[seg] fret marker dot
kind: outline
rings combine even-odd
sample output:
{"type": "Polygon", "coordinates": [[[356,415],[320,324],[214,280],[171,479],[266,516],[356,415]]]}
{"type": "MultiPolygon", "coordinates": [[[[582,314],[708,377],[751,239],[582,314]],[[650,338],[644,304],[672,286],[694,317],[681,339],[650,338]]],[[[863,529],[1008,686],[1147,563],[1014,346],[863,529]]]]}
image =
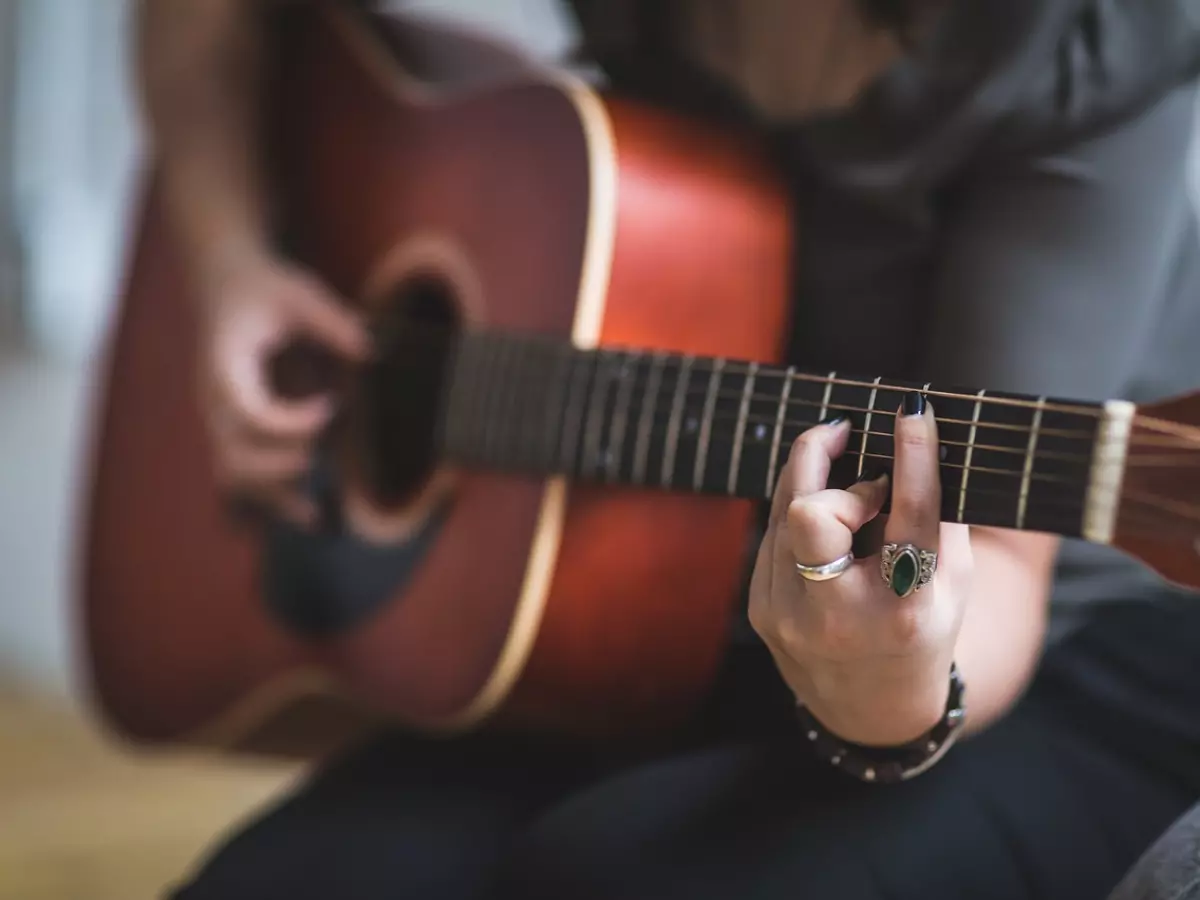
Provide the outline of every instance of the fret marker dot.
{"type": "Polygon", "coordinates": [[[759,441],[764,441],[767,436],[767,428],[765,424],[760,423],[756,425],[754,432],[754,438],[759,441]]]}
{"type": "Polygon", "coordinates": [[[699,428],[699,422],[697,418],[693,417],[687,417],[685,424],[685,430],[688,435],[692,435],[698,432],[699,428]]]}

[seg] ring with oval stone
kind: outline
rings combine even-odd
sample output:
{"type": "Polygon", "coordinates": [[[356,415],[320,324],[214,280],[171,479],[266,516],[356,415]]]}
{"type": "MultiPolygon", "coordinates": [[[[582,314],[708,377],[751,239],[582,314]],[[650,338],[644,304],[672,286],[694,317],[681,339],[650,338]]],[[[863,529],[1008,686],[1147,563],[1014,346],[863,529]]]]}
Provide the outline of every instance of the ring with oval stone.
{"type": "Polygon", "coordinates": [[[936,552],[920,549],[911,544],[888,543],[882,546],[880,569],[883,580],[898,597],[906,598],[931,582],[936,571],[938,556],[936,552]]]}

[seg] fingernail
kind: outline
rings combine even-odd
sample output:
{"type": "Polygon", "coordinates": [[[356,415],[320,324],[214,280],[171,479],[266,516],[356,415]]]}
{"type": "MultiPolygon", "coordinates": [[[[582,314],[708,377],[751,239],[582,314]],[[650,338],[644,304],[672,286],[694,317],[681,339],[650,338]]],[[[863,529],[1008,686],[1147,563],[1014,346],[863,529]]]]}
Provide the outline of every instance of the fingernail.
{"type": "Polygon", "coordinates": [[[903,414],[907,417],[920,416],[924,414],[926,406],[926,400],[924,394],[918,391],[911,391],[905,395],[903,402],[903,414]]]}
{"type": "Polygon", "coordinates": [[[836,414],[831,417],[827,417],[820,423],[827,426],[837,426],[847,421],[847,416],[843,414],[836,414]]]}
{"type": "Polygon", "coordinates": [[[876,481],[881,479],[890,473],[885,467],[877,465],[864,467],[862,474],[857,479],[857,483],[866,483],[876,481]]]}

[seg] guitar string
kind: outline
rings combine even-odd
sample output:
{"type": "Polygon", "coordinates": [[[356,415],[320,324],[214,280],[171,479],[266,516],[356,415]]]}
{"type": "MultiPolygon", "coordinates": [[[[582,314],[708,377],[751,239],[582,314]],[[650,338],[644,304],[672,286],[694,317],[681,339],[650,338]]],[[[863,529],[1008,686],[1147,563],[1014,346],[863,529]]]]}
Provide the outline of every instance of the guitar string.
{"type": "MultiPolygon", "coordinates": [[[[502,336],[485,332],[468,332],[452,335],[441,325],[430,325],[425,328],[411,327],[405,331],[415,337],[434,329],[443,339],[456,344],[460,353],[475,344],[506,343],[513,345],[512,349],[526,349],[537,346],[552,353],[590,354],[596,357],[622,358],[629,363],[651,358],[656,353],[671,359],[681,359],[688,355],[671,351],[630,349],[613,347],[582,351],[556,337],[538,335],[502,336]]],[[[1101,404],[1087,406],[1043,398],[1035,400],[937,389],[930,386],[922,389],[927,396],[966,401],[989,407],[1003,406],[1063,413],[1098,419],[1105,415],[1101,404]]],[[[921,389],[916,383],[902,384],[870,381],[854,378],[821,376],[815,373],[759,365],[755,378],[783,378],[828,386],[834,385],[897,393],[921,389]]],[[[1148,428],[1200,441],[1200,428],[1139,413],[1137,423],[1148,428]]],[[[749,373],[752,364],[721,357],[691,356],[692,361],[714,366],[721,365],[724,372],[749,373]]],[[[1008,430],[1032,432],[1032,427],[1008,426],[1008,430]]],[[[896,415],[885,410],[869,410],[874,415],[896,415]]],[[[978,422],[979,427],[1005,427],[999,424],[978,422]]],[[[1090,432],[1080,431],[1080,439],[1094,439],[1090,432]]],[[[799,399],[787,402],[800,404],[812,402],[799,399]]],[[[753,396],[752,400],[771,400],[765,396],[753,396]]],[[[945,420],[962,424],[971,424],[958,420],[945,420]]]]}
{"type": "MultiPolygon", "coordinates": [[[[1033,454],[1035,458],[1068,460],[1091,467],[1096,454],[1073,457],[1069,454],[1048,451],[1043,448],[1033,454]]],[[[783,427],[788,431],[799,429],[797,435],[820,423],[801,420],[786,420],[783,427]]],[[[1017,448],[1009,448],[992,445],[980,445],[976,443],[976,449],[1005,453],[1027,457],[1027,452],[1017,448]]],[[[987,472],[1013,476],[1023,476],[1023,471],[1001,469],[994,467],[973,467],[973,471],[987,472]]],[[[709,443],[720,446],[738,438],[719,431],[715,437],[710,436],[709,443]]],[[[776,419],[754,416],[746,416],[746,425],[774,425],[776,419]]],[[[711,420],[723,422],[741,421],[741,417],[730,414],[720,413],[713,416],[711,420]]],[[[1070,479],[1033,473],[1033,477],[1039,480],[1072,483],[1070,479]]],[[[867,437],[876,437],[884,439],[893,439],[892,433],[879,431],[866,432],[867,437]]],[[[653,425],[662,426],[667,417],[659,415],[648,417],[653,425]]],[[[938,443],[949,446],[968,446],[969,442],[942,440],[938,443]]],[[[862,429],[851,429],[852,434],[863,435],[862,429]]],[[[896,415],[883,412],[876,412],[882,417],[896,415]]],[[[1112,448],[1113,452],[1120,453],[1122,448],[1112,448]]],[[[846,409],[845,407],[831,407],[839,411],[846,409]]],[[[1033,429],[1025,429],[1026,433],[1032,433],[1033,429]]],[[[1135,440],[1132,444],[1136,446],[1141,443],[1135,440]]],[[[483,419],[491,418],[485,412],[483,419]]],[[[1049,430],[1042,430],[1041,434],[1047,434],[1049,430]]],[[[789,435],[789,445],[793,438],[789,435]]],[[[586,410],[581,413],[586,416],[586,410]]]]}
{"type": "MultiPolygon", "coordinates": [[[[689,355],[693,361],[693,367],[704,374],[710,374],[704,367],[720,365],[723,373],[749,374],[752,363],[723,357],[618,347],[606,347],[593,350],[581,350],[558,339],[539,335],[500,335],[485,333],[467,333],[465,343],[477,341],[511,341],[528,346],[550,343],[559,345],[562,352],[619,358],[623,357],[632,362],[649,358],[654,352],[665,352],[669,358],[679,359],[689,355]]],[[[932,387],[923,392],[928,396],[982,403],[986,405],[1034,409],[1098,418],[1105,412],[1100,404],[1084,405],[1062,400],[1046,400],[984,395],[981,399],[977,392],[965,393],[932,387]]],[[[886,390],[899,393],[922,389],[922,385],[913,383],[884,383],[840,376],[831,377],[803,370],[788,371],[785,366],[773,365],[765,366],[759,363],[758,377],[783,378],[825,385],[886,390]]]]}
{"type": "MultiPolygon", "coordinates": [[[[880,410],[867,410],[842,405],[831,407],[839,412],[870,412],[881,417],[895,417],[897,413],[880,410]]],[[[1023,453],[1018,448],[1012,448],[996,447],[992,445],[976,445],[976,449],[991,449],[998,452],[1023,453]]],[[[620,375],[612,379],[610,387],[619,386],[627,391],[632,389],[629,385],[621,384],[626,379],[620,375]]],[[[746,423],[755,425],[770,424],[774,421],[769,420],[757,417],[747,417],[746,423]]],[[[603,360],[603,357],[597,357],[597,365],[603,361],[617,362],[624,366],[625,360],[620,359],[616,354],[609,354],[608,360],[603,360]]],[[[1044,451],[1040,454],[1045,458],[1064,458],[1071,458],[1066,454],[1053,454],[1053,451],[1044,451]]],[[[976,467],[975,471],[989,471],[1000,474],[1016,475],[1016,474],[993,468],[987,469],[976,467]]],[[[799,425],[802,429],[818,423],[796,422],[788,422],[789,429],[799,425]]],[[[1165,423],[1160,420],[1147,419],[1153,425],[1161,424],[1171,429],[1176,429],[1175,423],[1165,423]]],[[[1136,446],[1142,446],[1149,445],[1150,441],[1140,440],[1136,434],[1132,443],[1136,446]]],[[[1032,433],[1033,429],[1019,426],[1010,426],[1010,430],[1023,431],[1027,433],[1032,433]]],[[[495,350],[500,349],[512,352],[515,348],[510,345],[506,347],[493,344],[491,349],[495,350]]],[[[731,391],[725,393],[726,397],[741,396],[745,394],[745,390],[735,393],[731,391]]],[[[868,436],[891,437],[891,435],[883,432],[870,432],[868,436]]],[[[713,420],[728,421],[734,417],[720,414],[713,420]]],[[[801,400],[796,403],[808,406],[816,406],[815,402],[801,400]]],[[[952,424],[956,421],[960,424],[968,424],[961,420],[938,420],[947,424],[952,424]]],[[[966,446],[963,442],[942,441],[949,445],[966,446]]],[[[1079,462],[1091,461],[1091,455],[1085,458],[1081,457],[1077,458],[1079,462]]],[[[1053,433],[1050,429],[1042,429],[1040,433],[1049,435],[1053,433]]],[[[977,423],[977,427],[994,427],[987,423],[977,423]]],[[[1045,476],[1034,475],[1040,480],[1053,480],[1045,476]]],[[[823,383],[830,383],[831,379],[823,379],[823,383]]],[[[1094,435],[1089,434],[1090,438],[1094,439],[1094,435]]],[[[1129,461],[1136,463],[1136,458],[1129,461]]],[[[1179,446],[1177,445],[1167,444],[1166,446],[1179,446]]],[[[770,400],[774,401],[774,398],[764,398],[770,400]]],[[[1067,479],[1057,479],[1061,481],[1067,481],[1067,479]]],[[[1163,464],[1160,460],[1157,464],[1163,464]]]]}
{"type": "MultiPolygon", "coordinates": [[[[1043,529],[1050,523],[1047,517],[1057,515],[1064,528],[1074,528],[1078,516],[1082,514],[1086,495],[1066,497],[1059,494],[1047,495],[1041,492],[1029,496],[1026,508],[1026,516],[1029,521],[1036,521],[1043,529]]],[[[1150,510],[1160,512],[1166,507],[1182,518],[1200,522],[1200,506],[1193,506],[1139,492],[1126,490],[1123,495],[1122,516],[1150,510]]],[[[966,493],[970,497],[989,496],[1012,498],[1012,491],[979,486],[977,481],[966,493]]],[[[1073,489],[1084,487],[1088,482],[1031,473],[1031,479],[1047,483],[1065,485],[1073,489]]],[[[973,472],[985,472],[1012,477],[1025,477],[1023,472],[977,467],[972,467],[973,472]]],[[[972,510],[970,518],[975,524],[987,524],[985,511],[972,510]]],[[[866,453],[865,458],[894,462],[895,456],[882,453],[866,453]]],[[[946,502],[953,506],[953,498],[963,495],[963,490],[951,488],[945,492],[946,502]]],[[[1011,527],[1012,521],[1007,516],[993,520],[992,524],[1011,527]]],[[[944,462],[940,468],[962,470],[965,466],[944,462]]]]}
{"type": "MultiPolygon", "coordinates": [[[[502,336],[486,332],[467,332],[455,337],[449,335],[444,327],[433,326],[448,341],[456,343],[460,353],[473,346],[501,343],[513,344],[524,350],[536,347],[586,358],[623,358],[630,362],[648,359],[657,351],[609,347],[593,350],[582,350],[555,337],[538,335],[502,336]]],[[[922,391],[929,397],[968,401],[992,407],[1002,406],[1062,413],[1100,419],[1105,410],[1098,404],[1086,406],[1058,400],[1028,399],[967,393],[930,387],[922,391]]],[[[902,393],[923,388],[917,384],[886,383],[837,376],[831,377],[811,372],[759,365],[757,378],[789,378],[793,381],[902,393]]],[[[696,370],[704,374],[703,366],[721,366],[723,373],[749,374],[751,363],[719,357],[685,354],[674,351],[662,351],[669,359],[680,360],[687,357],[702,365],[696,370]]],[[[413,329],[412,337],[420,337],[416,332],[424,329],[413,329]]]]}
{"type": "MultiPolygon", "coordinates": [[[[1008,447],[975,441],[973,445],[976,450],[1016,455],[1026,458],[1071,462],[1090,467],[1097,453],[1075,454],[1038,447],[1031,455],[1026,447],[1008,447]]],[[[759,415],[743,415],[734,412],[718,411],[708,418],[713,424],[743,423],[748,430],[752,426],[775,426],[778,418],[759,415]]],[[[1156,449],[1198,449],[1187,443],[1170,442],[1160,443],[1151,438],[1143,439],[1134,433],[1129,443],[1129,448],[1152,447],[1156,449]]],[[[783,426],[785,432],[795,432],[794,437],[789,436],[788,443],[822,422],[814,420],[784,419],[783,426]]],[[[852,426],[848,434],[856,436],[865,435],[869,438],[894,439],[894,432],[877,430],[866,431],[852,426]]],[[[659,408],[647,420],[652,428],[661,429],[671,418],[659,408]]],[[[719,431],[709,437],[709,443],[738,440],[737,436],[724,431],[719,431]]],[[[939,436],[939,445],[957,447],[973,446],[971,441],[957,441],[939,436]]],[[[838,412],[865,412],[869,410],[830,405],[827,409],[838,412]]],[[[975,424],[959,420],[939,420],[939,424],[975,424]]],[[[896,414],[874,411],[873,417],[894,418],[896,414]]],[[[1041,436],[1055,436],[1053,429],[1036,429],[1041,436]]],[[[628,419],[635,410],[639,413],[643,410],[633,406],[625,412],[628,419]]],[[[1033,433],[1033,428],[1019,429],[1027,436],[1033,433]]],[[[1125,451],[1118,447],[1110,451],[1118,454],[1125,451]]],[[[981,421],[978,425],[978,431],[986,427],[981,421]]],[[[809,407],[816,407],[820,404],[810,403],[809,407]]]]}
{"type": "MultiPolygon", "coordinates": [[[[1030,455],[1027,446],[1017,447],[1008,447],[976,441],[972,443],[976,450],[1011,454],[1087,464],[1094,459],[1095,453],[1078,454],[1049,450],[1039,447],[1030,455]]],[[[1152,436],[1142,436],[1135,433],[1130,435],[1129,448],[1195,450],[1200,451],[1200,443],[1174,438],[1159,440],[1152,436]]],[[[745,423],[746,427],[759,425],[774,426],[778,420],[775,416],[749,415],[742,417],[740,413],[729,411],[717,411],[709,419],[714,424],[745,423]]],[[[797,436],[824,423],[815,420],[785,419],[783,423],[785,430],[798,430],[797,436]]],[[[939,445],[962,447],[973,446],[971,441],[959,441],[943,438],[939,434],[939,445]]],[[[1053,430],[1028,428],[1022,432],[1026,437],[1036,431],[1042,437],[1055,437],[1053,430]]],[[[869,437],[894,438],[894,431],[872,430],[864,433],[869,437]]],[[[971,426],[975,423],[960,421],[947,421],[938,419],[938,425],[949,424],[971,426]]],[[[651,425],[662,425],[668,416],[651,416],[651,425]]],[[[852,426],[848,434],[862,436],[863,430],[852,426]]],[[[830,411],[845,411],[843,407],[829,406],[830,411]]],[[[875,412],[872,417],[886,418],[887,414],[875,412]]],[[[986,426],[980,421],[976,430],[983,430],[986,426]]],[[[689,418],[700,418],[696,415],[689,418]]],[[[864,412],[868,410],[852,410],[864,412]]]]}
{"type": "MultiPolygon", "coordinates": [[[[1014,432],[1028,436],[1034,429],[1032,425],[1023,425],[970,420],[951,417],[937,417],[938,424],[974,426],[978,429],[987,429],[1014,432]]],[[[830,403],[824,407],[831,413],[864,414],[870,413],[872,417],[895,418],[899,413],[886,409],[871,409],[840,403],[830,403]]],[[[1038,429],[1039,435],[1091,442],[1095,440],[1095,431],[1044,427],[1038,429]]],[[[808,398],[792,398],[784,404],[787,408],[815,408],[824,405],[808,398]]],[[[694,398],[708,395],[705,386],[689,386],[682,393],[686,409],[688,396],[694,398]]],[[[763,394],[750,394],[750,402],[770,403],[776,406],[781,405],[778,396],[763,394]]],[[[718,399],[742,400],[743,391],[719,391],[715,392],[718,399]]],[[[777,418],[773,416],[757,416],[748,420],[750,424],[774,424],[777,418]]],[[[610,380],[610,388],[617,386],[619,379],[610,380]]],[[[821,424],[813,421],[812,425],[821,424]]]]}
{"type": "MultiPolygon", "coordinates": [[[[1122,517],[1145,512],[1160,512],[1166,507],[1182,518],[1194,521],[1200,521],[1200,507],[1127,490],[1123,496],[1122,517]]],[[[1045,523],[1047,513],[1057,514],[1063,516],[1062,522],[1073,529],[1076,518],[1082,511],[1080,498],[1048,497],[1038,494],[1029,498],[1026,508],[1027,517],[1036,518],[1045,523]]],[[[1200,431],[1186,427],[1180,428],[1178,424],[1149,417],[1143,417],[1149,425],[1159,427],[1168,433],[1182,431],[1183,435],[1174,435],[1186,440],[1192,431],[1200,431]]],[[[1040,481],[1070,485],[1074,487],[1082,486],[1082,482],[1077,484],[1070,479],[1039,475],[1032,472],[1032,478],[1040,481]]],[[[968,492],[973,496],[984,494],[993,494],[1011,497],[1011,492],[998,489],[981,488],[977,486],[968,492]]],[[[608,389],[602,393],[607,397],[608,391],[617,388],[632,391],[632,386],[622,384],[621,375],[611,379],[608,389]]],[[[990,471],[996,474],[1013,477],[1025,474],[1004,470],[972,467],[973,471],[990,471]]],[[[813,422],[793,422],[784,423],[790,428],[799,427],[803,429],[819,423],[813,422]]],[[[894,456],[886,454],[875,454],[867,453],[866,457],[894,462],[894,456]]],[[[890,413],[885,410],[870,410],[874,415],[895,417],[896,413],[890,413]]],[[[870,432],[868,436],[874,435],[891,439],[892,434],[885,432],[870,432]]],[[[996,521],[996,525],[1012,525],[1007,517],[996,521]]],[[[854,411],[869,412],[865,409],[859,410],[845,407],[834,407],[840,411],[854,411]]],[[[979,511],[972,511],[972,519],[977,522],[983,516],[979,511]]],[[[943,468],[952,468],[961,469],[966,467],[953,464],[943,464],[943,468]]],[[[1139,442],[1135,434],[1132,444],[1153,443],[1149,441],[1139,442]]],[[[994,448],[1001,451],[1007,450],[1017,452],[1016,448],[994,448]]],[[[1033,428],[1023,429],[1017,426],[1016,430],[1032,432],[1033,428]]],[[[808,406],[817,406],[812,402],[799,401],[808,406]]],[[[1128,462],[1137,463],[1136,458],[1130,457],[1128,462]]],[[[1049,433],[1049,429],[1043,429],[1042,434],[1049,433]]],[[[732,396],[734,392],[728,392],[727,396],[732,396]]],[[[1089,438],[1094,439],[1094,435],[1088,434],[1089,438]]],[[[775,402],[776,398],[771,397],[771,402],[775,402]]],[[[1168,446],[1181,446],[1177,443],[1168,446]]],[[[597,360],[597,365],[601,364],[601,360],[597,360]]],[[[952,497],[954,492],[947,492],[952,497]]],[[[737,395],[745,394],[744,390],[737,395]]],[[[520,437],[513,435],[519,441],[520,437]]]]}
{"type": "MultiPolygon", "coordinates": [[[[1173,423],[1139,413],[1136,422],[1152,429],[1169,433],[1185,441],[1192,440],[1200,442],[1200,428],[1173,423]]],[[[975,428],[1012,431],[1028,435],[1035,430],[1033,426],[939,417],[938,423],[970,426],[975,428]]],[[[1094,441],[1095,432],[1047,427],[1036,428],[1040,436],[1094,441]]],[[[744,390],[717,390],[715,395],[718,399],[758,401],[780,405],[778,396],[752,393],[746,398],[744,390]]],[[[830,412],[869,413],[874,417],[895,417],[899,414],[892,410],[851,406],[844,404],[830,404],[826,407],[830,412]]],[[[704,385],[690,384],[683,392],[684,398],[705,396],[709,393],[704,385]]],[[[789,407],[815,407],[821,404],[806,398],[791,398],[786,402],[789,407]]],[[[1156,437],[1134,433],[1130,439],[1138,446],[1153,446],[1156,437]]],[[[776,419],[773,415],[769,420],[764,417],[749,419],[749,424],[773,424],[776,419]]],[[[1188,445],[1166,442],[1158,446],[1169,448],[1190,449],[1188,445]]],[[[621,385],[626,379],[619,374],[611,380],[610,388],[621,385]]],[[[946,396],[958,396],[973,403],[981,399],[977,396],[943,394],[946,396]]],[[[892,392],[903,391],[881,384],[880,389],[892,392]]],[[[817,379],[817,383],[832,384],[837,380],[817,379]]],[[[638,378],[635,372],[630,390],[636,387],[638,378]]],[[[874,383],[858,383],[864,387],[874,387],[874,383]]],[[[1053,410],[1053,404],[1045,404],[1044,410],[1053,410]]]]}
{"type": "MultiPolygon", "coordinates": [[[[843,379],[832,379],[822,376],[806,376],[796,372],[793,380],[803,380],[822,385],[842,385],[901,394],[913,388],[895,387],[887,384],[843,379]]],[[[1039,403],[1022,401],[1006,404],[1004,398],[962,394],[929,389],[926,396],[939,396],[984,405],[1010,405],[1037,410],[1039,403]]],[[[975,425],[980,429],[1000,430],[1028,434],[1033,430],[1032,426],[961,419],[953,417],[939,417],[938,421],[945,424],[975,425]]],[[[1096,435],[1092,429],[1070,429],[1046,427],[1038,430],[1041,435],[1086,441],[1093,441],[1096,435]]],[[[1046,412],[1062,412],[1098,419],[1104,410],[1068,406],[1046,402],[1041,408],[1046,412]]],[[[830,411],[870,414],[882,417],[895,417],[897,412],[883,408],[869,409],[843,403],[829,405],[830,411]]],[[[681,392],[685,398],[706,395],[707,391],[702,372],[681,392]]],[[[785,404],[788,408],[820,406],[816,401],[802,397],[789,399],[785,404]]],[[[780,404],[778,395],[752,393],[749,399],[753,402],[780,404]]],[[[716,398],[729,400],[742,398],[743,390],[717,389],[716,398]]],[[[787,377],[784,373],[763,372],[758,378],[787,377]]],[[[620,379],[612,378],[612,386],[616,385],[620,379]]],[[[587,361],[598,358],[598,354],[587,361]]]]}

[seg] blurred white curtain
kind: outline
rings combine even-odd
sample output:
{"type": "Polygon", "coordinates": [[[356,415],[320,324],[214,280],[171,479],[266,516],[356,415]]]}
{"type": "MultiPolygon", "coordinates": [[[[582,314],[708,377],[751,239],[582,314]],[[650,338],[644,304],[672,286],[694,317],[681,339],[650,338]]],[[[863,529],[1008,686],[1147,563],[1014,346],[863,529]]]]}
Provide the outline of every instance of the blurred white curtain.
{"type": "Polygon", "coordinates": [[[17,70],[14,190],[15,219],[24,254],[23,316],[32,345],[55,356],[81,360],[89,357],[109,307],[120,258],[124,217],[138,139],[128,85],[127,0],[7,0],[17,3],[17,70]]]}
{"type": "Polygon", "coordinates": [[[19,303],[20,259],[15,227],[13,201],[14,102],[15,98],[17,0],[0,0],[0,343],[5,342],[15,329],[17,308],[19,303]]]}

